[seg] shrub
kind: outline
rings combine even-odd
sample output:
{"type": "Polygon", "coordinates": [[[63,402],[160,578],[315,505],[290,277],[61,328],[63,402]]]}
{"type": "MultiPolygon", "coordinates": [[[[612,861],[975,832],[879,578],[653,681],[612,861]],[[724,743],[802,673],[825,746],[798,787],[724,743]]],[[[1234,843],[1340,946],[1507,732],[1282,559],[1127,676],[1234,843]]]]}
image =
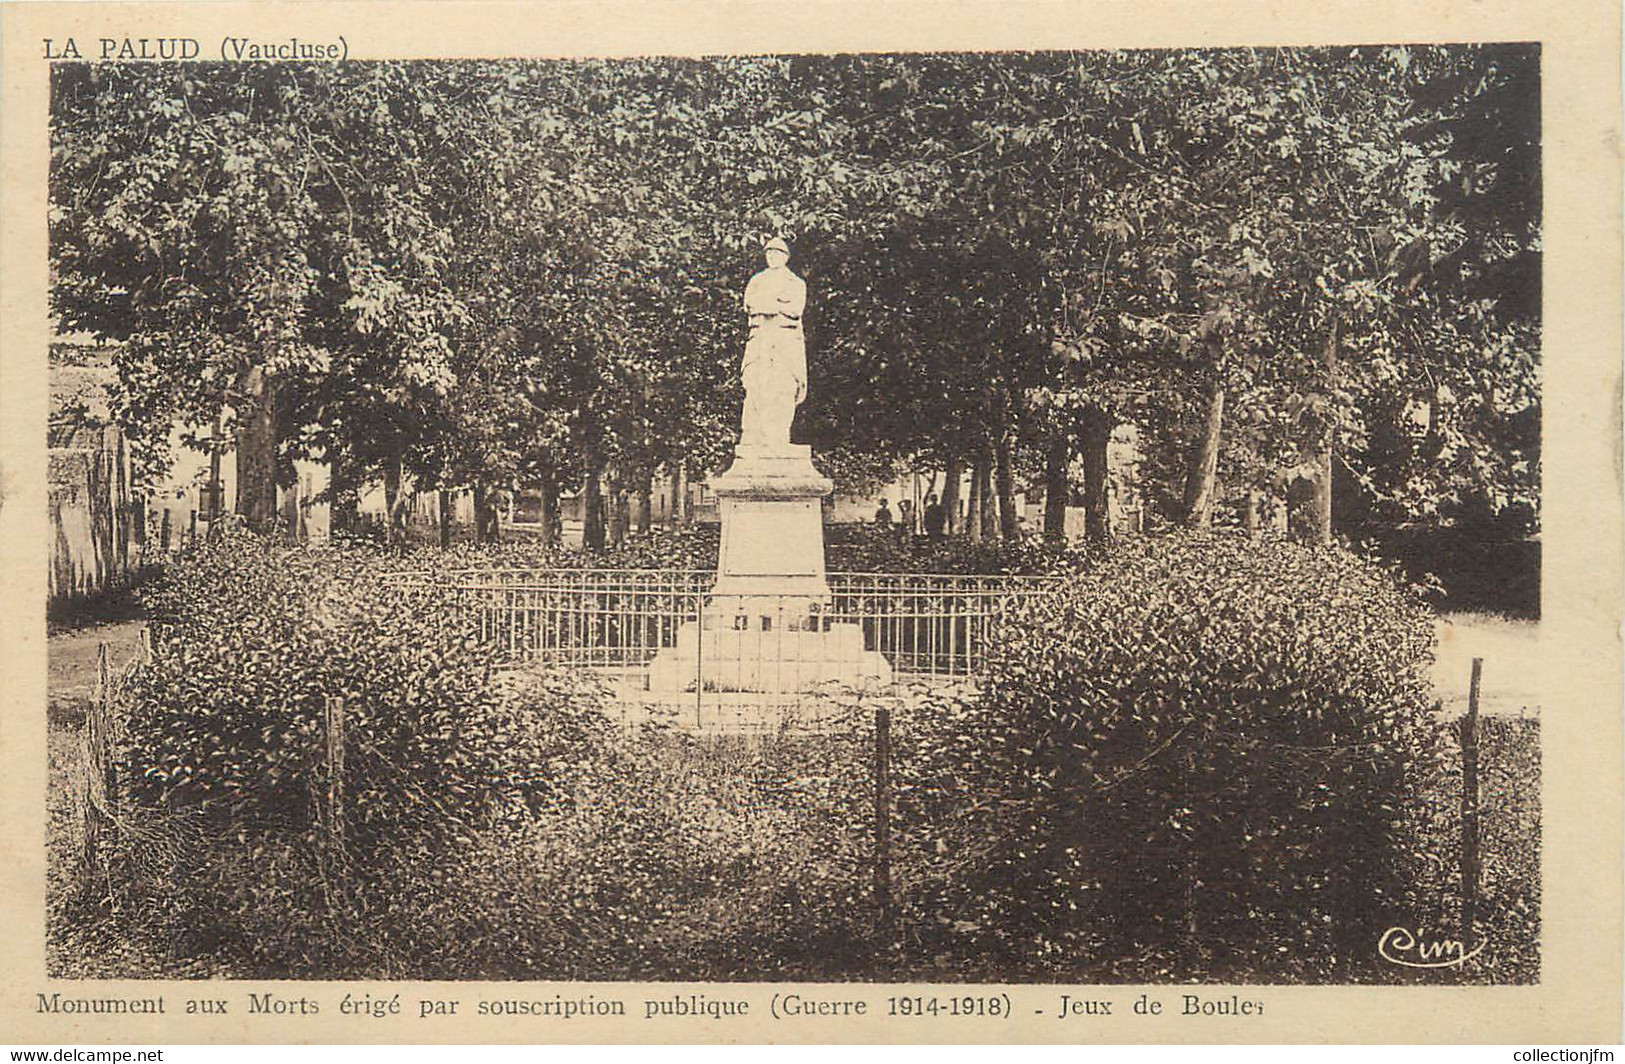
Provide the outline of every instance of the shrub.
{"type": "Polygon", "coordinates": [[[1472,523],[1455,527],[1404,527],[1377,532],[1373,542],[1374,551],[1399,563],[1410,580],[1430,585],[1436,605],[1442,610],[1491,612],[1522,619],[1539,619],[1542,557],[1540,540],[1512,527],[1490,523],[1472,523]]]}
{"type": "Polygon", "coordinates": [[[1031,535],[1011,544],[997,538],[974,541],[962,536],[948,537],[933,544],[923,537],[906,538],[897,528],[872,524],[826,525],[826,560],[830,571],[928,573],[975,575],[1041,575],[1083,567],[1083,551],[1031,535]]]}
{"type": "MultiPolygon", "coordinates": [[[[398,977],[1120,979],[1358,979],[1382,929],[1411,915],[1416,784],[1443,773],[1426,685],[1432,626],[1410,593],[1379,568],[1342,551],[1185,536],[1127,543],[1007,619],[980,689],[921,687],[900,695],[843,694],[850,716],[824,734],[743,738],[648,731],[608,735],[590,689],[544,672],[523,685],[495,674],[488,650],[430,610],[430,588],[389,582],[388,573],[414,562],[357,549],[295,549],[243,538],[199,549],[150,593],[156,659],[140,676],[130,722],[135,794],[148,809],[209,812],[207,839],[146,880],[136,911],[156,913],[152,938],[219,959],[214,974],[398,977]],[[311,815],[322,783],[322,697],[346,698],[353,837],[342,869],[311,815]],[[873,905],[873,716],[876,704],[892,709],[892,883],[896,921],[884,926],[873,905]]],[[[1510,920],[1531,903],[1508,886],[1504,908],[1510,920]]]]}
{"type": "Polygon", "coordinates": [[[609,547],[597,555],[571,551],[581,560],[577,564],[616,568],[643,569],[699,569],[714,570],[718,560],[720,529],[713,525],[697,525],[675,530],[655,526],[645,534],[630,537],[621,544],[609,547]]]}
{"type": "MultiPolygon", "coordinates": [[[[1538,982],[1540,971],[1541,874],[1541,784],[1540,731],[1539,720],[1485,715],[1478,718],[1480,837],[1476,924],[1469,946],[1484,942],[1482,953],[1460,968],[1387,969],[1394,982],[1509,984],[1538,982]]],[[[1462,720],[1450,722],[1448,738],[1420,799],[1408,803],[1406,820],[1415,853],[1432,856],[1413,871],[1407,907],[1410,923],[1426,932],[1459,937],[1462,893],[1461,869],[1463,768],[1460,743],[1462,720]]]]}
{"type": "Polygon", "coordinates": [[[437,547],[424,547],[405,556],[410,562],[440,568],[603,568],[626,569],[714,569],[717,563],[720,530],[715,526],[693,526],[675,530],[656,525],[644,534],[629,536],[624,542],[593,551],[546,545],[538,540],[508,540],[497,543],[459,545],[445,552],[437,547]]]}
{"type": "Polygon", "coordinates": [[[1063,969],[1100,948],[1122,958],[1128,977],[1356,977],[1367,962],[1400,894],[1407,865],[1401,842],[1401,807],[1435,756],[1437,733],[1426,676],[1432,653],[1431,619],[1412,594],[1385,571],[1343,550],[1202,536],[1134,540],[1012,616],[999,637],[983,698],[994,735],[977,784],[996,797],[1002,842],[981,877],[989,901],[984,946],[1020,964],[1034,960],[1063,969]]]}
{"type": "Polygon", "coordinates": [[[224,972],[259,976],[409,972],[420,928],[396,899],[420,896],[426,874],[446,857],[555,805],[608,734],[595,687],[580,678],[550,672],[498,675],[491,651],[438,610],[429,589],[389,579],[395,561],[363,547],[291,547],[237,534],[188,553],[145,595],[154,633],[152,661],[138,672],[129,693],[124,769],[134,824],[151,839],[131,837],[125,861],[129,909],[152,937],[187,943],[185,951],[214,955],[224,972]],[[325,697],[343,698],[345,847],[336,850],[318,820],[326,784],[325,697]],[[184,827],[182,844],[162,836],[184,827]]]}
{"type": "MultiPolygon", "coordinates": [[[[891,715],[891,806],[892,874],[896,913],[895,957],[889,959],[896,977],[918,980],[1003,982],[1019,979],[1032,967],[1026,950],[996,948],[1008,935],[995,873],[1002,858],[1002,841],[1016,826],[998,768],[989,763],[990,743],[999,730],[986,702],[972,686],[912,685],[894,697],[864,699],[863,712],[852,724],[863,736],[862,747],[872,757],[873,707],[885,703],[891,715]]],[[[872,796],[874,777],[866,764],[847,784],[850,794],[872,796]]],[[[865,846],[873,847],[872,827],[865,836],[865,846]]]]}
{"type": "Polygon", "coordinates": [[[325,695],[343,698],[346,743],[346,801],[350,826],[366,841],[385,831],[452,833],[517,811],[547,796],[550,768],[570,760],[598,729],[589,690],[564,676],[537,674],[522,684],[497,682],[492,653],[438,610],[426,589],[394,584],[368,552],[279,546],[248,536],[235,536],[180,558],[147,597],[154,635],[154,661],[139,675],[130,710],[132,796],[149,805],[204,808],[240,821],[302,827],[311,822],[313,791],[323,787],[325,695]]]}
{"type": "Polygon", "coordinates": [[[851,737],[701,736],[670,733],[625,736],[619,753],[588,766],[565,801],[526,824],[492,834],[449,861],[461,877],[457,891],[426,890],[419,920],[445,947],[425,974],[510,978],[643,979],[831,978],[873,970],[873,917],[867,898],[864,792],[844,785],[859,763],[851,737]]]}
{"type": "MultiPolygon", "coordinates": [[[[1038,575],[1082,567],[1083,551],[1031,536],[1011,545],[997,538],[974,542],[964,537],[950,537],[933,544],[922,537],[904,538],[897,529],[867,524],[825,525],[827,568],[836,572],[893,572],[980,575],[1038,575]]],[[[519,568],[716,569],[720,535],[716,525],[698,525],[676,530],[658,526],[597,552],[546,546],[536,540],[512,539],[490,544],[457,543],[448,549],[426,544],[401,554],[387,555],[384,563],[398,569],[441,573],[462,569],[519,568]]]]}

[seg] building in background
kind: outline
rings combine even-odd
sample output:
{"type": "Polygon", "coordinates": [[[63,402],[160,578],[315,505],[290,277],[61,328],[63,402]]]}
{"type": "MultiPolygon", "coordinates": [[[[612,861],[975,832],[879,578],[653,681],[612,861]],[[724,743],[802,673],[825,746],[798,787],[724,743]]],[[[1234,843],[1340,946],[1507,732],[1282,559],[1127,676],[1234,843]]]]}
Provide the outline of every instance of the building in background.
{"type": "MultiPolygon", "coordinates": [[[[169,438],[170,468],[156,483],[140,483],[134,475],[126,439],[111,415],[110,394],[117,377],[114,360],[118,347],[86,340],[64,339],[49,345],[50,414],[48,426],[49,500],[52,535],[49,595],[52,604],[114,589],[129,581],[139,568],[197,536],[205,536],[235,505],[235,460],[229,437],[206,428],[173,425],[169,438]],[[218,441],[201,449],[187,442],[188,437],[218,441]]],[[[325,539],[329,532],[329,508],[322,494],[327,488],[327,468],[322,462],[296,461],[294,483],[278,488],[278,504],[286,534],[299,539],[325,539]]]]}
{"type": "Polygon", "coordinates": [[[49,352],[50,411],[47,430],[49,517],[52,535],[48,581],[48,604],[54,608],[72,600],[112,591],[128,583],[145,562],[146,535],[144,497],[132,488],[129,456],[122,431],[111,419],[107,389],[113,378],[110,349],[87,344],[53,343],[49,352]]]}

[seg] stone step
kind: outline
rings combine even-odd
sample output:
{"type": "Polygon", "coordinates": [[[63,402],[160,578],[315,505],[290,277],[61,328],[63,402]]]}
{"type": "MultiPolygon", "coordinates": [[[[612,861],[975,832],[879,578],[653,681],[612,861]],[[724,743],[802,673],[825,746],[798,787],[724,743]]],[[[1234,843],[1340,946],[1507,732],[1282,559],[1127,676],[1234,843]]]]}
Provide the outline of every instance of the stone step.
{"type": "Polygon", "coordinates": [[[647,688],[652,691],[693,691],[697,684],[710,691],[803,692],[833,681],[890,683],[893,669],[883,654],[866,649],[860,625],[836,623],[821,631],[776,629],[769,631],[713,629],[702,632],[692,621],[679,630],[675,646],[661,650],[650,664],[647,688]]]}

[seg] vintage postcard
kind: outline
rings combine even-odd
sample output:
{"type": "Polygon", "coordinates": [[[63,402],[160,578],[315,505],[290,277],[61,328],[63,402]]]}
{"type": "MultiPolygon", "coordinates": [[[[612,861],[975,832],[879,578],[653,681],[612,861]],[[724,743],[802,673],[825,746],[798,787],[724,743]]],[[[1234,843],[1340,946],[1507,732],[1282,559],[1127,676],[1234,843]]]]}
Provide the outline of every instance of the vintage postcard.
{"type": "Polygon", "coordinates": [[[0,1026],[17,1043],[828,1042],[1618,1042],[1621,1037],[1621,12],[1606,4],[905,3],[15,4],[4,9],[0,455],[5,936],[0,1026]]]}

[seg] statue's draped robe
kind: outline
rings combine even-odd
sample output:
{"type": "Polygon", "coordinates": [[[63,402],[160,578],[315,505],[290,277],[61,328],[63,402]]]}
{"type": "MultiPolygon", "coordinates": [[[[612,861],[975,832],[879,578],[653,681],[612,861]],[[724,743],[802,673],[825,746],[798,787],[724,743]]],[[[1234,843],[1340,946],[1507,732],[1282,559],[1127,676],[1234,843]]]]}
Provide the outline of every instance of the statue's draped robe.
{"type": "Polygon", "coordinates": [[[750,334],[743,357],[742,374],[745,396],[741,427],[741,443],[771,446],[788,444],[794,412],[806,395],[807,379],[804,335],[801,322],[806,300],[806,283],[786,266],[765,268],[750,279],[744,294],[744,305],[750,321],[750,334]]]}

